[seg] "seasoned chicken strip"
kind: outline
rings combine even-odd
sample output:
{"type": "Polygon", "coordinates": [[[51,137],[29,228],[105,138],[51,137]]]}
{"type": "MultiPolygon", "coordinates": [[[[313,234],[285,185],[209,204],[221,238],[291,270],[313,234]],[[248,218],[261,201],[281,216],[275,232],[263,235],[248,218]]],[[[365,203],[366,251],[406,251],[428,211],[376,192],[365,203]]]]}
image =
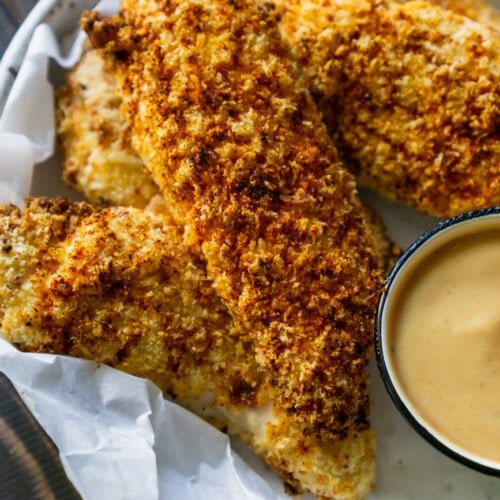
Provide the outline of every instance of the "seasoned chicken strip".
{"type": "Polygon", "coordinates": [[[309,491],[325,498],[358,498],[368,492],[374,480],[373,434],[368,430],[355,430],[340,442],[327,443],[304,433],[304,428],[283,411],[273,406],[278,390],[270,372],[257,363],[252,338],[235,324],[207,278],[203,263],[183,246],[183,231],[162,215],[131,208],[106,208],[101,210],[63,200],[32,199],[28,201],[23,213],[13,206],[0,208],[0,229],[3,245],[0,255],[0,326],[5,337],[23,350],[70,355],[102,362],[132,374],[153,380],[168,396],[246,442],[271,466],[279,472],[292,492],[309,491]]]}
{"type": "Polygon", "coordinates": [[[274,19],[267,9],[246,1],[173,1],[163,4],[145,0],[123,3],[121,15],[104,18],[91,12],[82,21],[94,44],[105,48],[122,94],[124,113],[132,129],[133,142],[178,220],[188,224],[187,243],[207,261],[207,274],[237,324],[252,334],[258,363],[270,371],[280,387],[276,408],[286,412],[310,434],[335,443],[354,431],[368,428],[367,366],[372,348],[373,321],[380,283],[380,263],[365,213],[357,197],[353,178],[340,164],[307,89],[282,47],[274,19]]]}
{"type": "Polygon", "coordinates": [[[285,10],[280,25],[282,35],[301,64],[342,155],[350,165],[360,184],[374,189],[390,199],[405,203],[423,212],[439,216],[449,216],[471,209],[500,204],[500,39],[497,32],[460,15],[425,2],[413,1],[400,5],[394,2],[375,0],[278,0],[278,4],[285,10]]]}
{"type": "Polygon", "coordinates": [[[142,161],[130,144],[130,136],[126,123],[119,110],[120,100],[116,93],[116,84],[110,73],[105,70],[104,60],[98,52],[87,47],[76,67],[68,72],[66,84],[60,88],[56,94],[58,139],[64,155],[63,178],[72,187],[83,192],[88,200],[96,204],[145,207],[151,198],[158,193],[158,189],[146,172],[142,161]]]}

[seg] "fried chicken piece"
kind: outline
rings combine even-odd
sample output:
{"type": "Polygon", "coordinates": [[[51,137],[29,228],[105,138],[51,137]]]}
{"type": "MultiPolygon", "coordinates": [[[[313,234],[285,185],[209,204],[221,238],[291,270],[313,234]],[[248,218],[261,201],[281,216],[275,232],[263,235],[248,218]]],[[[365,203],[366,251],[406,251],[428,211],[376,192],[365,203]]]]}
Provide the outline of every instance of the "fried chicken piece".
{"type": "Polygon", "coordinates": [[[99,52],[86,48],[77,66],[67,73],[67,82],[56,93],[57,123],[59,143],[64,154],[63,179],[72,187],[83,193],[89,201],[100,204],[145,207],[158,190],[151,178],[147,175],[142,161],[130,144],[130,136],[126,123],[119,110],[120,100],[116,93],[116,83],[110,73],[105,70],[105,63],[99,52]]]}
{"type": "MultiPolygon", "coordinates": [[[[387,67],[377,90],[378,68],[364,68],[363,81],[354,88],[351,83],[357,81],[358,64],[371,64],[371,50],[378,45],[381,35],[373,27],[387,22],[387,13],[366,23],[360,21],[372,7],[370,3],[337,1],[334,5],[302,2],[298,13],[297,4],[287,3],[289,10],[282,24],[286,38],[297,54],[297,46],[305,45],[307,54],[302,53],[302,61],[312,80],[312,88],[320,98],[320,105],[347,162],[358,176],[358,182],[377,190],[390,199],[403,202],[432,215],[448,216],[473,208],[499,203],[498,170],[498,136],[495,127],[498,122],[498,82],[487,94],[481,72],[497,81],[498,52],[495,61],[491,61],[466,82],[469,88],[459,88],[453,74],[458,57],[451,52],[457,48],[450,43],[450,53],[440,58],[441,74],[434,75],[434,55],[441,47],[420,48],[400,66],[389,59],[406,50],[404,39],[407,34],[420,37],[437,28],[433,37],[450,36],[457,27],[457,15],[451,24],[438,8],[431,10],[436,22],[416,25],[409,20],[405,27],[398,19],[397,9],[391,3],[392,45],[380,58],[387,67]],[[337,17],[347,16],[341,36],[346,39],[360,27],[351,18],[359,18],[362,30],[373,31],[374,42],[358,56],[351,54],[347,70],[353,74],[342,88],[337,88],[339,80],[345,78],[332,60],[338,45],[343,52],[347,48],[338,41],[332,45],[331,21],[323,21],[337,9],[337,17]],[[331,101],[343,102],[332,94],[354,94],[344,107],[332,106],[331,101]],[[464,111],[475,92],[482,95],[471,108],[479,110],[476,115],[464,111]],[[304,12],[308,9],[326,8],[323,17],[304,12]],[[407,96],[413,92],[415,96],[431,94],[417,104],[407,96]],[[432,61],[425,71],[420,71],[426,61],[432,61]],[[415,61],[420,64],[418,72],[413,71],[415,61]],[[375,83],[364,86],[364,79],[375,83]],[[396,78],[400,87],[391,84],[396,78]],[[440,93],[434,89],[445,86],[440,93]],[[368,100],[362,93],[370,92],[368,100]],[[291,34],[299,30],[301,35],[291,34]],[[475,126],[467,126],[467,120],[475,126]]],[[[98,53],[93,53],[84,59],[63,92],[60,104],[62,142],[66,152],[65,179],[95,202],[103,201],[110,204],[143,206],[147,203],[141,193],[133,194],[127,186],[149,191],[152,181],[141,178],[142,163],[128,144],[128,134],[119,114],[110,112],[120,101],[114,94],[114,79],[104,69],[98,53]],[[105,148],[106,141],[98,138],[102,146],[95,147],[96,130],[103,130],[112,149],[111,154],[105,148]],[[127,168],[115,170],[114,158],[121,159],[127,168]],[[123,140],[114,139],[108,135],[115,128],[123,140]],[[106,96],[101,104],[95,106],[95,96],[106,96]],[[130,170],[132,183],[123,177],[130,170]],[[104,78],[92,78],[96,74],[102,74],[104,78]]],[[[499,27],[498,14],[495,10],[463,0],[434,0],[443,6],[482,22],[499,27]]],[[[459,48],[468,51],[466,66],[475,59],[475,48],[459,41],[459,48]]],[[[425,17],[425,9],[417,2],[407,2],[416,17],[425,17]]],[[[382,13],[390,7],[378,6],[382,13]]],[[[283,8],[283,0],[276,1],[283,8]]],[[[468,78],[466,68],[461,71],[468,78]]]]}
{"type": "Polygon", "coordinates": [[[445,217],[471,209],[500,204],[500,39],[497,32],[458,14],[424,2],[412,1],[401,5],[390,1],[372,0],[357,1],[349,0],[281,0],[277,2],[284,11],[280,25],[282,35],[301,64],[342,156],[356,175],[359,184],[373,189],[390,199],[404,203],[422,212],[445,217]]]}
{"type": "Polygon", "coordinates": [[[368,430],[355,430],[344,440],[334,443],[323,442],[304,432],[304,428],[282,410],[273,405],[279,391],[270,372],[257,363],[253,339],[234,322],[207,279],[204,264],[183,246],[183,230],[162,215],[133,208],[105,208],[100,210],[65,200],[29,199],[23,212],[12,206],[0,208],[0,229],[3,245],[0,255],[0,326],[6,338],[23,350],[69,355],[94,360],[154,381],[168,396],[249,444],[267,463],[278,471],[292,492],[311,491],[325,498],[358,498],[367,493],[373,482],[373,434],[368,430]]]}
{"type": "Polygon", "coordinates": [[[340,165],[336,151],[321,123],[320,116],[301,77],[283,49],[274,17],[266,7],[245,1],[173,1],[162,5],[147,0],[123,3],[121,14],[107,18],[88,12],[82,23],[94,45],[105,49],[123,98],[122,110],[131,128],[134,144],[179,222],[188,223],[187,243],[206,260],[208,276],[236,323],[252,335],[258,362],[272,373],[280,391],[274,407],[289,414],[307,433],[325,441],[338,442],[354,431],[368,429],[367,365],[372,349],[373,318],[381,282],[380,262],[365,213],[358,198],[352,176],[340,165]]]}

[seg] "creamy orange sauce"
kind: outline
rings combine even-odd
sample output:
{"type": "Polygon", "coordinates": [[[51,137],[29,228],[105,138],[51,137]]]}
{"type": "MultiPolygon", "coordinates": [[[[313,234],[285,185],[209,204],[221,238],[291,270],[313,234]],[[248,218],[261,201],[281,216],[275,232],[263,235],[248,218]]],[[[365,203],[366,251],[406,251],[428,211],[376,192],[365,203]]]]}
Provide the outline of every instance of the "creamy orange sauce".
{"type": "Polygon", "coordinates": [[[396,375],[410,402],[423,419],[440,434],[457,446],[484,459],[500,462],[500,228],[480,232],[446,244],[425,258],[408,278],[408,284],[396,296],[389,322],[389,346],[396,375]]]}

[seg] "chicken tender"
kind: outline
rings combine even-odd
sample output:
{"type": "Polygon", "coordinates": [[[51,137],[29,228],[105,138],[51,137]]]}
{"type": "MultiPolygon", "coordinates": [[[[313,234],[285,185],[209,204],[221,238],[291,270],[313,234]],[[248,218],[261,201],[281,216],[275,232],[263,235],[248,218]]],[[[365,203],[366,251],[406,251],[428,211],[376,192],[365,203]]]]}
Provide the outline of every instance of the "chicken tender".
{"type": "Polygon", "coordinates": [[[235,323],[208,281],[203,262],[183,246],[183,230],[162,215],[133,208],[105,208],[100,210],[65,200],[31,199],[23,212],[12,206],[0,208],[0,231],[3,243],[0,255],[0,326],[5,337],[23,350],[70,355],[97,361],[154,381],[166,395],[247,443],[271,466],[281,474],[291,492],[311,491],[324,498],[360,498],[373,484],[374,440],[370,430],[354,430],[342,441],[330,443],[318,440],[285,412],[273,405],[279,391],[270,371],[257,364],[252,337],[235,323]]]}
{"type": "Polygon", "coordinates": [[[131,128],[134,145],[159,186],[177,221],[188,224],[186,243],[207,262],[207,274],[235,322],[252,335],[258,364],[270,371],[280,390],[274,408],[287,413],[306,433],[327,442],[339,442],[351,433],[367,429],[369,408],[367,364],[372,350],[373,318],[381,282],[380,263],[373,236],[358,197],[352,176],[342,167],[308,91],[281,44],[274,17],[266,7],[245,1],[174,1],[164,4],[148,1],[124,2],[120,15],[106,18],[89,12],[82,22],[94,45],[105,48],[123,100],[122,110],[131,128]]]}
{"type": "Polygon", "coordinates": [[[355,174],[360,185],[370,187],[390,199],[404,203],[424,213],[446,217],[471,209],[500,204],[500,39],[496,31],[458,14],[424,2],[412,1],[401,5],[390,1],[370,0],[357,1],[349,0],[281,0],[276,3],[284,10],[279,28],[292,53],[302,66],[342,156],[355,174]]]}
{"type": "Polygon", "coordinates": [[[84,193],[88,200],[96,204],[145,207],[151,198],[158,193],[157,187],[147,174],[142,161],[130,144],[130,136],[126,123],[119,110],[120,100],[116,93],[116,83],[110,73],[105,70],[104,60],[98,52],[87,47],[76,67],[68,72],[66,84],[58,90],[56,96],[58,139],[64,155],[63,178],[70,186],[84,193]]]}

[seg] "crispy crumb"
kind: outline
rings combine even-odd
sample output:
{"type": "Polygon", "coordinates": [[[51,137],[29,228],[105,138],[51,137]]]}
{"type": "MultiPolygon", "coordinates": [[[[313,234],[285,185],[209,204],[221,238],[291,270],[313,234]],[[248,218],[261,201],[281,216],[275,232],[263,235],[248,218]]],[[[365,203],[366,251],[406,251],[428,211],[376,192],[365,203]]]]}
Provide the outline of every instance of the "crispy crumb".
{"type": "MultiPolygon", "coordinates": [[[[450,10],[467,17],[473,20],[492,27],[499,31],[500,31],[500,14],[498,10],[486,1],[482,0],[430,0],[430,3],[441,6],[442,8],[450,10]]],[[[405,3],[411,0],[397,0],[401,3],[405,3]]]]}
{"type": "MultiPolygon", "coordinates": [[[[152,182],[141,160],[131,145],[130,132],[122,115],[117,113],[121,100],[117,95],[116,81],[106,68],[101,51],[86,46],[84,54],[76,66],[68,71],[68,82],[58,93],[58,127],[61,131],[60,140],[63,150],[67,152],[64,167],[64,177],[77,177],[78,183],[72,185],[82,190],[93,203],[102,202],[106,205],[127,205],[141,207],[147,203],[148,209],[168,213],[168,206],[162,196],[156,193],[149,201],[151,191],[148,186],[152,182]],[[118,161],[114,161],[116,144],[126,145],[126,157],[134,157],[130,164],[135,168],[133,179],[128,175],[129,167],[118,161]],[[96,151],[93,139],[95,132],[91,126],[85,127],[81,125],[91,123],[97,114],[99,118],[100,130],[107,130],[107,141],[100,141],[100,146],[96,151]],[[98,157],[105,159],[104,168],[91,168],[87,159],[96,153],[98,157]],[[85,95],[82,96],[81,84],[74,84],[82,80],[81,75],[85,75],[85,95]],[[92,102],[97,105],[82,105],[86,95],[92,96],[92,102]],[[136,185],[144,187],[140,192],[133,187],[136,185]],[[78,141],[74,139],[78,134],[78,141]],[[84,173],[91,172],[91,176],[84,173]]],[[[386,270],[391,268],[399,251],[389,238],[381,220],[371,208],[365,207],[368,211],[370,224],[376,237],[378,249],[386,270]]],[[[305,197],[284,197],[290,203],[304,203],[305,197]]]]}
{"type": "Polygon", "coordinates": [[[166,395],[220,428],[246,442],[298,492],[311,491],[324,498],[357,498],[370,490],[374,480],[374,436],[369,429],[349,431],[347,439],[325,442],[305,432],[305,427],[275,404],[279,390],[271,372],[257,363],[253,338],[235,323],[208,280],[203,262],[183,245],[183,228],[172,224],[170,217],[161,213],[161,204],[155,204],[155,213],[133,208],[118,207],[98,209],[64,200],[33,199],[28,201],[23,212],[11,206],[0,207],[0,231],[4,248],[0,254],[0,326],[6,339],[25,351],[44,352],[75,356],[103,363],[155,382],[166,395]]]}

